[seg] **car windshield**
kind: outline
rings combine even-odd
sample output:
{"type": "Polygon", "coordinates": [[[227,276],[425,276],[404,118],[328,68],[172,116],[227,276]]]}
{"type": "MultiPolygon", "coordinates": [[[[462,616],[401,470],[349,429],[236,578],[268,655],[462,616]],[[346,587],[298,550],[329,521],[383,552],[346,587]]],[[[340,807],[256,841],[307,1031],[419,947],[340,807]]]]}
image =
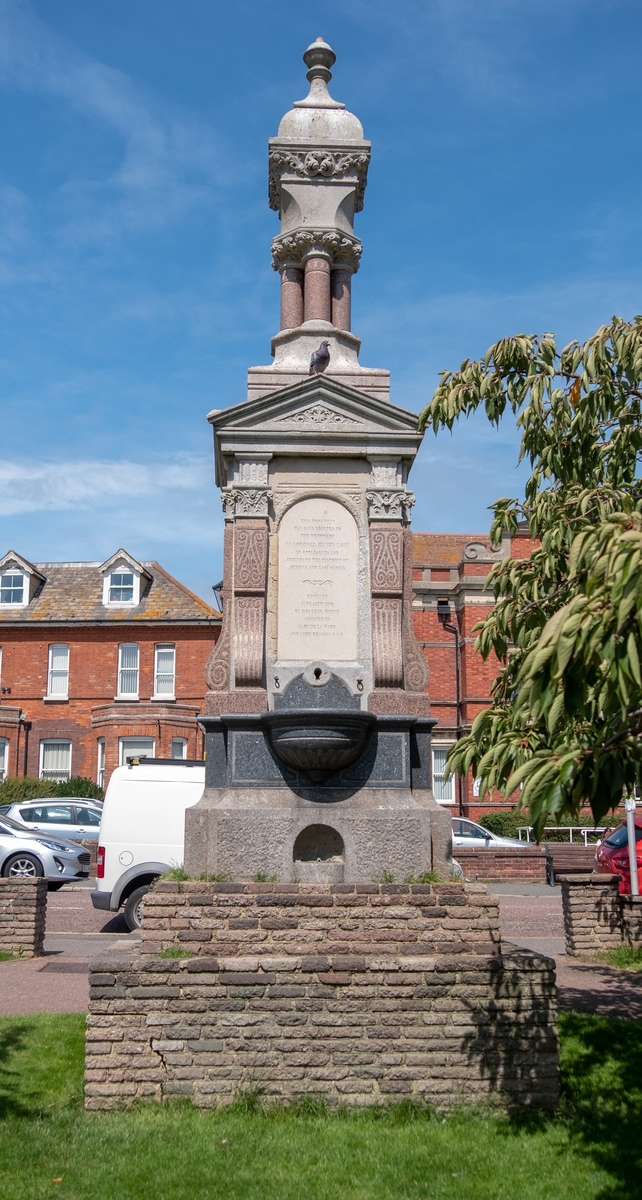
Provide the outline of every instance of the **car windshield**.
{"type": "MultiPolygon", "coordinates": [[[[620,848],[626,845],[628,841],[627,825],[623,824],[605,839],[603,844],[616,848],[620,848]]],[[[636,825],[636,843],[642,840],[642,827],[636,825]]]]}
{"type": "Polygon", "coordinates": [[[0,830],[6,835],[15,836],[17,833],[23,836],[27,835],[32,836],[30,831],[21,823],[5,815],[0,818],[0,830]]]}

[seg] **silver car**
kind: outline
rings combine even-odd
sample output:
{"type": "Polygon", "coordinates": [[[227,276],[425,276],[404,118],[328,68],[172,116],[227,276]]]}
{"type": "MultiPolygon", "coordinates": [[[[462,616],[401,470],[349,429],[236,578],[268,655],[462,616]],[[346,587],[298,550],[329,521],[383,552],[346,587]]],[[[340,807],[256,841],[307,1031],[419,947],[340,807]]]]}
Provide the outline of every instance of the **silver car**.
{"type": "Polygon", "coordinates": [[[529,848],[528,843],[514,838],[505,837],[495,834],[469,819],[463,818],[452,818],[453,831],[452,835],[453,847],[490,848],[511,847],[525,849],[529,848]]]}
{"type": "Polygon", "coordinates": [[[61,887],[64,883],[87,878],[89,873],[90,855],[83,847],[65,838],[49,837],[34,833],[23,825],[4,815],[0,817],[0,872],[3,877],[32,879],[43,877],[50,881],[50,888],[61,887]]]}
{"type": "Polygon", "coordinates": [[[79,839],[92,839],[97,841],[103,804],[92,799],[72,798],[58,801],[54,799],[38,799],[13,803],[9,806],[2,806],[0,812],[18,822],[27,826],[36,833],[49,836],[79,839]]]}

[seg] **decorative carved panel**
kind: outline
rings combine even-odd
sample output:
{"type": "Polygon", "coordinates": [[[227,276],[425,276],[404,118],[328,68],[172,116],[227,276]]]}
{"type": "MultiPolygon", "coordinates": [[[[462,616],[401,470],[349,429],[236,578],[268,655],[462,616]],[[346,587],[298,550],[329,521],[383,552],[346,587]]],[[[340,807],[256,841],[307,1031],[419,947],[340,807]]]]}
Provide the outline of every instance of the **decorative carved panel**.
{"type": "Polygon", "coordinates": [[[403,680],[402,613],[402,599],[374,598],[372,602],[372,638],[374,675],[375,687],[401,687],[403,680]]]}
{"type": "Polygon", "coordinates": [[[221,633],[206,666],[205,677],[208,687],[213,691],[223,691],[228,689],[230,677],[230,652],[229,623],[224,619],[221,633]]]}
{"type": "Polygon", "coordinates": [[[236,591],[264,591],[266,586],[267,552],[268,539],[267,528],[246,527],[242,524],[235,526],[235,575],[234,582],[236,591]]]}
{"type": "Polygon", "coordinates": [[[404,532],[404,587],[403,610],[403,637],[404,683],[405,690],[411,692],[423,692],[427,685],[429,676],[428,666],[422,650],[417,641],[414,629],[412,605],[412,534],[407,528],[404,532]]]}
{"type": "Polygon", "coordinates": [[[260,686],[263,673],[263,650],[265,597],[245,597],[236,597],[235,604],[235,627],[234,640],[235,682],[236,686],[260,686]]]}
{"type": "Polygon", "coordinates": [[[235,517],[268,517],[268,505],[272,495],[270,488],[232,487],[221,489],[223,508],[226,520],[231,520],[235,517]]]}
{"type": "Polygon", "coordinates": [[[401,593],[403,588],[403,533],[401,529],[376,529],[371,529],[370,534],[371,566],[371,585],[373,593],[401,593]]]}

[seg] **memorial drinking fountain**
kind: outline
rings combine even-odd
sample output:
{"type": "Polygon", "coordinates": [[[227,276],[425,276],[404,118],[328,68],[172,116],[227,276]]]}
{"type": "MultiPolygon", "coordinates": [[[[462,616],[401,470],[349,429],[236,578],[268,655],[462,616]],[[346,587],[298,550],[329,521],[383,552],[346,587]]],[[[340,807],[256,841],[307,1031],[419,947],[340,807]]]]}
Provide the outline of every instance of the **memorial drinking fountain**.
{"type": "Polygon", "coordinates": [[[282,228],[272,244],[273,265],[281,279],[281,328],[272,341],[273,364],[249,368],[246,400],[208,415],[214,434],[217,485],[222,489],[225,523],[222,633],[207,668],[208,691],[201,720],[206,736],[206,790],[200,803],[186,813],[186,867],[190,874],[224,874],[238,880],[261,874],[284,882],[350,883],[383,876],[401,879],[433,868],[450,872],[450,815],[434,802],[431,789],[431,719],[426,662],[413,632],[410,514],[414,499],[406,480],[421,442],[416,415],[391,403],[389,371],[359,364],[360,339],[350,329],[351,284],[360,262],[361,244],[354,232],[354,217],[363,207],[370,151],[359,120],[328,94],[334,51],[319,37],[304,54],[310,93],[286,114],[269,146],[269,204],[279,215],[282,228]]]}

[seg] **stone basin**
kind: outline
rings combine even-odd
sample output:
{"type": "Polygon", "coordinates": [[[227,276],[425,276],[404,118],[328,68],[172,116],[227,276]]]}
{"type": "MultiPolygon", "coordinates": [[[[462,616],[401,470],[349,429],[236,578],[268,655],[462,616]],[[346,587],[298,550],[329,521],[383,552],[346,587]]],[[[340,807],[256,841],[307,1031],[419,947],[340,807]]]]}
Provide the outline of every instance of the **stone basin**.
{"type": "Polygon", "coordinates": [[[267,728],[270,744],[276,756],[291,767],[304,772],[315,782],[322,782],[330,775],[349,766],[357,760],[364,751],[377,719],[374,714],[358,710],[281,710],[263,714],[262,722],[267,728]]]}

